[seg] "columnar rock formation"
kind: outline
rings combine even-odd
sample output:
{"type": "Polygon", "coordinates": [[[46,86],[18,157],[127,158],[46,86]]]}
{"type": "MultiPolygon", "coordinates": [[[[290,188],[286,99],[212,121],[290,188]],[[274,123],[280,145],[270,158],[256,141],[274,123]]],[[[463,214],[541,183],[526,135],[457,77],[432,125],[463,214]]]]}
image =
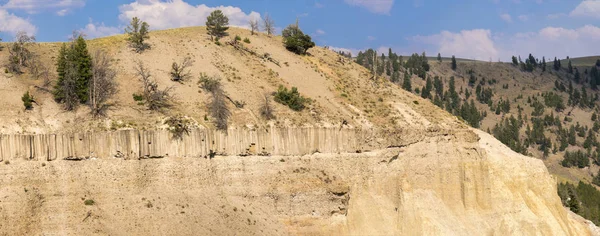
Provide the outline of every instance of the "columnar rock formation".
{"type": "Polygon", "coordinates": [[[134,159],[148,157],[205,157],[212,154],[223,155],[304,155],[318,152],[325,153],[352,153],[384,148],[391,146],[401,146],[421,140],[426,136],[428,132],[414,132],[418,130],[401,129],[387,130],[340,128],[281,128],[272,127],[261,129],[251,129],[245,128],[231,129],[226,132],[207,129],[194,129],[178,138],[168,130],[124,130],[109,132],[95,132],[64,134],[38,134],[34,135],[18,134],[12,134],[0,135],[0,160],[22,159],[27,160],[45,160],[49,161],[68,158],[103,158],[114,157],[128,159],[134,159]]]}

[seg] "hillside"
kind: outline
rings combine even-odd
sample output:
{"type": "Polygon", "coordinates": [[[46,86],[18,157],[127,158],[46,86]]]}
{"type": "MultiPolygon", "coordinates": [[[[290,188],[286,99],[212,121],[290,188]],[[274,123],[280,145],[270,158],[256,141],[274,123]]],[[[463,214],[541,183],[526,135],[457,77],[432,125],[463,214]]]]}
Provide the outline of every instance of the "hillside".
{"type": "MultiPolygon", "coordinates": [[[[50,91],[57,78],[55,64],[61,43],[38,43],[31,48],[51,70],[49,84],[28,74],[0,74],[0,149],[1,171],[0,234],[121,235],[157,234],[180,235],[214,234],[299,235],[363,234],[428,235],[538,234],[549,235],[597,235],[595,226],[562,206],[555,179],[550,174],[543,161],[516,153],[485,132],[471,128],[464,122],[418,95],[406,91],[384,77],[373,77],[367,69],[329,50],[317,47],[309,50],[310,55],[300,56],[285,50],[280,37],[252,35],[247,30],[232,28],[219,45],[212,42],[202,26],[151,32],[149,51],[137,55],[128,48],[122,35],[88,41],[89,50],[103,49],[110,53],[117,71],[118,93],[110,100],[113,104],[106,117],[94,119],[84,104],[75,111],[64,111],[54,100],[50,91]],[[160,88],[173,87],[174,105],[160,112],[149,110],[132,97],[142,89],[133,69],[137,60],[147,65],[160,88]],[[199,86],[200,73],[220,78],[232,112],[228,130],[218,131],[206,107],[211,96],[199,86]],[[296,111],[273,101],[275,120],[261,118],[260,109],[266,96],[272,99],[280,85],[294,87],[310,101],[304,110],[296,111]],[[169,80],[170,65],[188,56],[193,60],[192,78],[181,83],[169,80]],[[178,115],[188,116],[194,124],[187,133],[177,138],[164,121],[178,115]],[[228,44],[236,35],[250,40],[242,51],[228,44]],[[25,110],[21,97],[27,90],[34,96],[33,110],[25,110]]],[[[518,74],[520,89],[539,84],[526,74],[504,64],[478,63],[474,73],[491,74],[496,70],[506,71],[505,79],[518,74]]],[[[469,62],[460,64],[456,74],[447,64],[431,65],[430,75],[466,75],[469,62]]],[[[483,122],[484,129],[501,116],[489,114],[483,122]]],[[[457,79],[457,88],[467,84],[461,79],[457,79]]],[[[414,77],[414,86],[419,88],[420,79],[414,77]]],[[[543,86],[553,86],[554,80],[549,79],[543,86]]],[[[6,59],[7,51],[0,51],[0,56],[6,59]]]]}

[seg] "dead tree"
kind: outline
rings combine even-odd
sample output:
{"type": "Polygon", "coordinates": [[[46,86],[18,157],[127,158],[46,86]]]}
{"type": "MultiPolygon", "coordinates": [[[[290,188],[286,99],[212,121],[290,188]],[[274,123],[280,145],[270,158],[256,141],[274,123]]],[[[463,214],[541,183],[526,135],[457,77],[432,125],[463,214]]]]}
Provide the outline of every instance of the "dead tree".
{"type": "Polygon", "coordinates": [[[215,119],[215,125],[217,129],[223,130],[227,130],[228,126],[228,120],[231,115],[231,113],[227,105],[227,96],[224,91],[218,77],[209,77],[202,73],[200,81],[201,88],[211,93],[212,99],[208,107],[210,115],[215,119]]]}
{"type": "Polygon", "coordinates": [[[159,90],[157,82],[151,79],[151,74],[148,68],[140,61],[135,62],[136,66],[134,68],[138,77],[142,83],[143,95],[146,104],[150,110],[160,111],[164,108],[171,106],[173,98],[171,94],[172,87],[168,87],[163,90],[159,90]]]}
{"type": "Polygon", "coordinates": [[[20,31],[22,32],[18,32],[15,38],[15,42],[11,44],[8,48],[9,52],[9,60],[7,68],[11,73],[22,73],[21,67],[26,67],[34,55],[27,47],[35,42],[35,36],[29,36],[26,32],[20,31]]]}
{"type": "Polygon", "coordinates": [[[178,62],[173,62],[172,67],[172,69],[170,73],[171,77],[171,80],[178,82],[182,82],[190,78],[191,76],[191,72],[187,69],[192,66],[193,62],[190,57],[185,57],[181,64],[176,63],[178,62]]]}
{"type": "Polygon", "coordinates": [[[89,91],[91,112],[94,117],[105,115],[106,110],[111,106],[107,102],[113,95],[117,93],[117,84],[115,80],[116,72],[112,67],[112,58],[104,51],[96,50],[92,58],[92,80],[89,84],[89,91]]]}
{"type": "Polygon", "coordinates": [[[264,97],[264,102],[261,107],[260,110],[260,112],[261,116],[267,120],[271,120],[275,118],[272,106],[271,106],[269,97],[266,94],[264,97]]]}
{"type": "Polygon", "coordinates": [[[249,22],[251,30],[251,35],[253,35],[257,32],[259,31],[259,23],[257,19],[253,18],[249,20],[249,22]]]}
{"type": "Polygon", "coordinates": [[[267,35],[273,35],[275,32],[275,24],[273,19],[267,14],[266,13],[263,19],[263,28],[267,35]]]}

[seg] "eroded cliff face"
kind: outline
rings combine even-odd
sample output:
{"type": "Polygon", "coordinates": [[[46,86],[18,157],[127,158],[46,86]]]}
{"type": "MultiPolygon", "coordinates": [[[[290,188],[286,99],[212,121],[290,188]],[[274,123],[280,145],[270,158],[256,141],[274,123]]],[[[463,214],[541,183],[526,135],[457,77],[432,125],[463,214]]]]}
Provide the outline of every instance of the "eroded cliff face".
{"type": "Polygon", "coordinates": [[[0,168],[0,234],[13,235],[214,235],[286,235],[293,234],[338,235],[364,235],[368,234],[409,235],[590,235],[587,223],[569,214],[562,206],[556,191],[556,185],[541,161],[516,154],[485,133],[475,131],[470,135],[459,134],[426,135],[417,141],[404,146],[351,154],[317,153],[305,156],[218,156],[213,159],[185,157],[144,160],[126,160],[115,158],[103,158],[80,161],[29,161],[14,159],[0,168]],[[84,200],[93,200],[95,205],[85,205],[84,200]]]}

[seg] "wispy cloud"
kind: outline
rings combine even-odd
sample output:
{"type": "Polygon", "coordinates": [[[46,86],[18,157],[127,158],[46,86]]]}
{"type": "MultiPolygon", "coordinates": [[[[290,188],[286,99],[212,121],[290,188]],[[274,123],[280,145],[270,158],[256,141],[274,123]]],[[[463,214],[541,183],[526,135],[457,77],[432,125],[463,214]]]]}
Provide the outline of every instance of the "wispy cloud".
{"type": "Polygon", "coordinates": [[[9,0],[6,4],[2,5],[2,8],[12,10],[22,10],[32,14],[48,10],[52,11],[56,11],[58,8],[57,15],[64,15],[68,13],[69,9],[83,7],[85,4],[85,0],[9,0]]]}
{"type": "Polygon", "coordinates": [[[585,0],[580,3],[572,12],[571,10],[570,16],[575,17],[583,17],[600,18],[600,0],[585,0]]]}
{"type": "Polygon", "coordinates": [[[512,18],[510,14],[502,14],[501,13],[500,18],[503,20],[508,23],[512,23],[512,18]]]}
{"type": "Polygon", "coordinates": [[[374,13],[379,14],[389,14],[394,3],[394,0],[344,0],[346,3],[350,5],[362,7],[374,13]]]}

